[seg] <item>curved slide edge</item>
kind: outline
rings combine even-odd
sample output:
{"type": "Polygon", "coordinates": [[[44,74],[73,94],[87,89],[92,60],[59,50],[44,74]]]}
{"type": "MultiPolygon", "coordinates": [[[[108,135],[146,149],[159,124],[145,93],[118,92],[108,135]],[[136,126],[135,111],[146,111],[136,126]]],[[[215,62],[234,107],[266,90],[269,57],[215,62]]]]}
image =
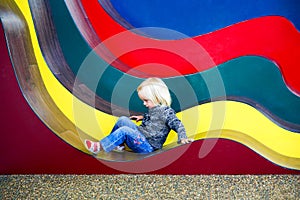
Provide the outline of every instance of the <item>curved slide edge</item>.
{"type": "MultiPolygon", "coordinates": [[[[294,139],[293,137],[299,136],[300,135],[296,134],[291,133],[290,142],[289,140],[285,141],[288,142],[291,148],[292,146],[292,149],[287,150],[285,149],[284,151],[280,151],[280,153],[284,154],[288,154],[290,157],[294,157],[295,153],[293,148],[295,148],[295,145],[292,145],[291,141],[293,141],[297,143],[298,140],[299,142],[299,139],[294,139]]],[[[280,143],[284,145],[285,146],[287,145],[285,144],[284,144],[283,140],[280,140],[280,143]]],[[[254,132],[258,133],[259,133],[259,134],[258,138],[262,136],[262,134],[256,131],[254,132]]],[[[206,125],[210,126],[211,123],[206,124],[205,122],[206,125]]],[[[194,126],[190,126],[191,128],[196,127],[194,126]]],[[[275,130],[275,133],[279,132],[275,130]]],[[[287,136],[286,132],[284,136],[287,136]]],[[[229,112],[226,112],[226,116],[228,113],[229,112]]],[[[273,143],[274,141],[270,142],[272,143],[271,146],[273,143]]],[[[206,118],[204,119],[210,119],[208,118],[204,117],[206,118]]],[[[279,138],[275,136],[273,136],[276,138],[279,138]]],[[[207,128],[204,130],[208,130],[207,128]]],[[[43,82],[42,80],[39,81],[43,82]]],[[[226,129],[225,125],[224,128],[226,129]]],[[[195,132],[195,131],[196,130],[192,131],[195,132]]],[[[220,103],[222,102],[217,102],[220,103]]],[[[228,120],[231,121],[233,120],[228,120]]],[[[248,113],[247,111],[246,113],[248,113]]],[[[182,120],[184,120],[183,118],[182,120]]],[[[297,155],[296,156],[297,158],[297,155]]]]}
{"type": "MultiPolygon", "coordinates": [[[[36,1],[29,1],[30,8],[33,15],[34,24],[37,31],[38,42],[48,67],[55,76],[61,83],[63,85],[78,98],[89,105],[94,106],[98,109],[111,114],[112,112],[117,116],[128,114],[127,110],[126,110],[105,100],[97,95],[92,91],[84,84],[79,81],[75,82],[76,78],[73,72],[66,61],[61,49],[60,46],[51,17],[51,12],[49,9],[48,1],[34,0],[36,1]]],[[[73,54],[76,56],[72,57],[76,60],[77,55],[73,54]]]]}
{"type": "MultiPolygon", "coordinates": [[[[32,109],[44,124],[45,124],[60,137],[73,146],[83,151],[87,152],[79,137],[78,133],[86,135],[68,119],[57,106],[48,92],[48,89],[44,81],[39,67],[42,65],[36,60],[42,60],[42,55],[36,54],[38,46],[34,46],[32,42],[33,38],[27,25],[22,17],[22,13],[14,2],[10,1],[10,2],[3,3],[3,10],[1,13],[1,21],[3,25],[7,42],[9,53],[16,76],[24,97],[32,109]],[[41,57],[36,57],[38,55],[41,57]]],[[[57,80],[53,78],[52,73],[48,78],[48,88],[49,86],[56,88],[55,83],[57,80]]],[[[44,68],[45,72],[48,69],[44,68]]],[[[90,137],[87,134],[86,137],[90,137]]]]}
{"type": "MultiPolygon", "coordinates": [[[[102,121],[107,119],[109,120],[109,116],[108,115],[105,115],[105,117],[102,118],[100,117],[100,118],[99,117],[97,121],[99,120],[99,121],[102,121]]],[[[239,109],[236,109],[237,111],[242,110],[239,108],[239,109]]],[[[61,102],[57,101],[57,103],[61,103],[61,102]]],[[[87,109],[82,109],[84,110],[87,111],[87,109]]],[[[112,123],[108,123],[108,124],[112,124],[112,123]]],[[[105,123],[106,125],[107,123],[105,123]]],[[[206,118],[209,119],[209,118],[206,118]]],[[[244,126],[247,127],[247,126],[244,126]]],[[[89,132],[87,131],[87,132],[89,132]]],[[[65,96],[65,95],[64,95],[65,96]]],[[[254,110],[255,110],[255,109],[254,110]]],[[[257,112],[257,111],[256,111],[257,112]]],[[[103,123],[104,124],[104,123],[103,123]]],[[[276,127],[276,126],[275,126],[276,127]]],[[[278,127],[277,127],[278,128],[278,127]]],[[[108,132],[108,131],[107,131],[108,132]]],[[[99,132],[98,132],[99,133],[99,132]]],[[[297,135],[297,134],[296,134],[297,135]]]]}
{"type": "MultiPolygon", "coordinates": [[[[0,174],[115,174],[124,173],[108,166],[98,161],[91,156],[80,152],[60,139],[42,123],[30,108],[21,93],[11,65],[6,46],[3,33],[2,27],[0,24],[0,53],[1,51],[0,63],[2,71],[5,75],[0,80],[0,92],[5,95],[0,98],[0,106],[2,111],[1,120],[1,125],[2,129],[1,136],[3,142],[0,148],[1,161],[0,170],[0,174]]],[[[276,165],[259,156],[251,150],[235,142],[223,140],[218,140],[217,144],[214,149],[206,158],[198,159],[194,152],[198,150],[202,144],[201,142],[193,143],[183,156],[169,166],[149,173],[158,174],[278,174],[300,174],[300,171],[287,169],[276,165]]],[[[164,160],[166,158],[160,157],[164,160]]]]}
{"type": "MultiPolygon", "coordinates": [[[[288,150],[286,149],[282,151],[280,151],[280,153],[285,154],[289,154],[289,156],[294,157],[295,153],[296,154],[298,153],[293,151],[294,149],[292,148],[295,148],[295,144],[294,146],[293,143],[289,143],[292,141],[296,142],[296,143],[300,141],[296,138],[296,139],[295,141],[294,137],[297,137],[298,134],[295,134],[291,133],[292,136],[289,138],[290,140],[291,141],[287,140],[285,141],[287,142],[291,145],[289,146],[293,149],[288,149],[288,150]]],[[[284,144],[283,140],[280,140],[280,143],[283,144],[284,144]]],[[[277,132],[275,127],[275,133],[279,132],[278,131],[277,132]]],[[[285,136],[290,134],[283,133],[285,134],[285,136]]],[[[212,123],[208,123],[209,126],[212,123]]],[[[227,114],[229,112],[226,112],[226,116],[227,114]]],[[[227,121],[231,121],[233,120],[229,120],[227,121]]],[[[48,88],[47,88],[48,90],[50,89],[48,88]]],[[[258,136],[261,137],[261,135],[258,136]]],[[[279,137],[274,137],[277,138],[279,137]]],[[[41,82],[43,82],[42,80],[41,82]]],[[[220,103],[219,101],[218,103],[220,103]]],[[[194,127],[193,125],[192,127],[194,127]]],[[[286,148],[286,145],[285,146],[286,148]]]]}

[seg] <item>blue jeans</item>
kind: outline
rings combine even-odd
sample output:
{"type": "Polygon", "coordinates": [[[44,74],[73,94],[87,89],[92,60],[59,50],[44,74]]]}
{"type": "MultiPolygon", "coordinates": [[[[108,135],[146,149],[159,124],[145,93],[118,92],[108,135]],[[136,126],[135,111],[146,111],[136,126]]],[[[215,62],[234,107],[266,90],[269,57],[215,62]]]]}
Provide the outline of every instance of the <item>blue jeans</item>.
{"type": "Polygon", "coordinates": [[[137,153],[148,153],[153,151],[154,150],[152,146],[150,145],[145,137],[138,129],[136,124],[131,121],[128,117],[122,117],[119,118],[109,135],[101,140],[100,143],[105,152],[110,152],[116,147],[124,143],[132,150],[137,153]]]}

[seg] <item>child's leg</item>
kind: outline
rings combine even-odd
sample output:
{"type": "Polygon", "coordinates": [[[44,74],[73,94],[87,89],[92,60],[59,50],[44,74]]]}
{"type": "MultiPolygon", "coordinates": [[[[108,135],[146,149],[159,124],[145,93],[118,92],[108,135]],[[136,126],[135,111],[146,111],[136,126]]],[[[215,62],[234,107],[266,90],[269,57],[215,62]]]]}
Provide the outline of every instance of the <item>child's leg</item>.
{"type": "Polygon", "coordinates": [[[106,137],[100,141],[101,147],[102,147],[104,151],[109,152],[119,145],[125,142],[129,148],[138,153],[145,153],[152,152],[154,148],[150,145],[146,139],[139,131],[126,126],[124,126],[119,128],[106,137]]]}
{"type": "Polygon", "coordinates": [[[127,117],[123,116],[119,117],[119,118],[115,124],[111,132],[111,133],[115,131],[119,128],[124,126],[129,127],[135,130],[137,130],[137,125],[133,122],[127,117]]]}
{"type": "MultiPolygon", "coordinates": [[[[128,117],[122,116],[121,116],[116,123],[113,128],[111,132],[111,133],[115,131],[119,128],[125,126],[129,127],[135,130],[137,130],[137,125],[131,121],[128,117]]],[[[121,152],[124,151],[125,145],[124,147],[124,143],[123,143],[119,145],[113,150],[121,152]]]]}

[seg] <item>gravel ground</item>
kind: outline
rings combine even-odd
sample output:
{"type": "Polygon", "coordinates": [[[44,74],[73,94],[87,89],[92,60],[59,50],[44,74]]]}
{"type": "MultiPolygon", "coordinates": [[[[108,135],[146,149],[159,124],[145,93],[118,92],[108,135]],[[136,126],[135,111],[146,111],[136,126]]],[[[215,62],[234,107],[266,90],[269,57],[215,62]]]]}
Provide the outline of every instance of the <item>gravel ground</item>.
{"type": "Polygon", "coordinates": [[[300,175],[201,175],[0,175],[0,199],[97,199],[192,199],[293,199],[300,199],[300,175]]]}

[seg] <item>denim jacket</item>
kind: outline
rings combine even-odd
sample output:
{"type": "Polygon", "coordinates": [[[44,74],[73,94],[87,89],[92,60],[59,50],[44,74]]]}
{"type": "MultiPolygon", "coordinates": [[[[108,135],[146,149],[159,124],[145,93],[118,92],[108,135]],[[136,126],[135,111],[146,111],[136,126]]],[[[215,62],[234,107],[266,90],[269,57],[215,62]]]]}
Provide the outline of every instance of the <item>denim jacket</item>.
{"type": "Polygon", "coordinates": [[[147,113],[144,114],[144,117],[141,124],[138,128],[140,132],[144,135],[150,144],[155,150],[160,149],[161,149],[171,129],[175,131],[178,135],[178,141],[179,143],[181,139],[187,138],[185,129],[182,123],[177,117],[175,111],[171,108],[167,106],[155,106],[157,107],[150,108],[147,113]]]}

